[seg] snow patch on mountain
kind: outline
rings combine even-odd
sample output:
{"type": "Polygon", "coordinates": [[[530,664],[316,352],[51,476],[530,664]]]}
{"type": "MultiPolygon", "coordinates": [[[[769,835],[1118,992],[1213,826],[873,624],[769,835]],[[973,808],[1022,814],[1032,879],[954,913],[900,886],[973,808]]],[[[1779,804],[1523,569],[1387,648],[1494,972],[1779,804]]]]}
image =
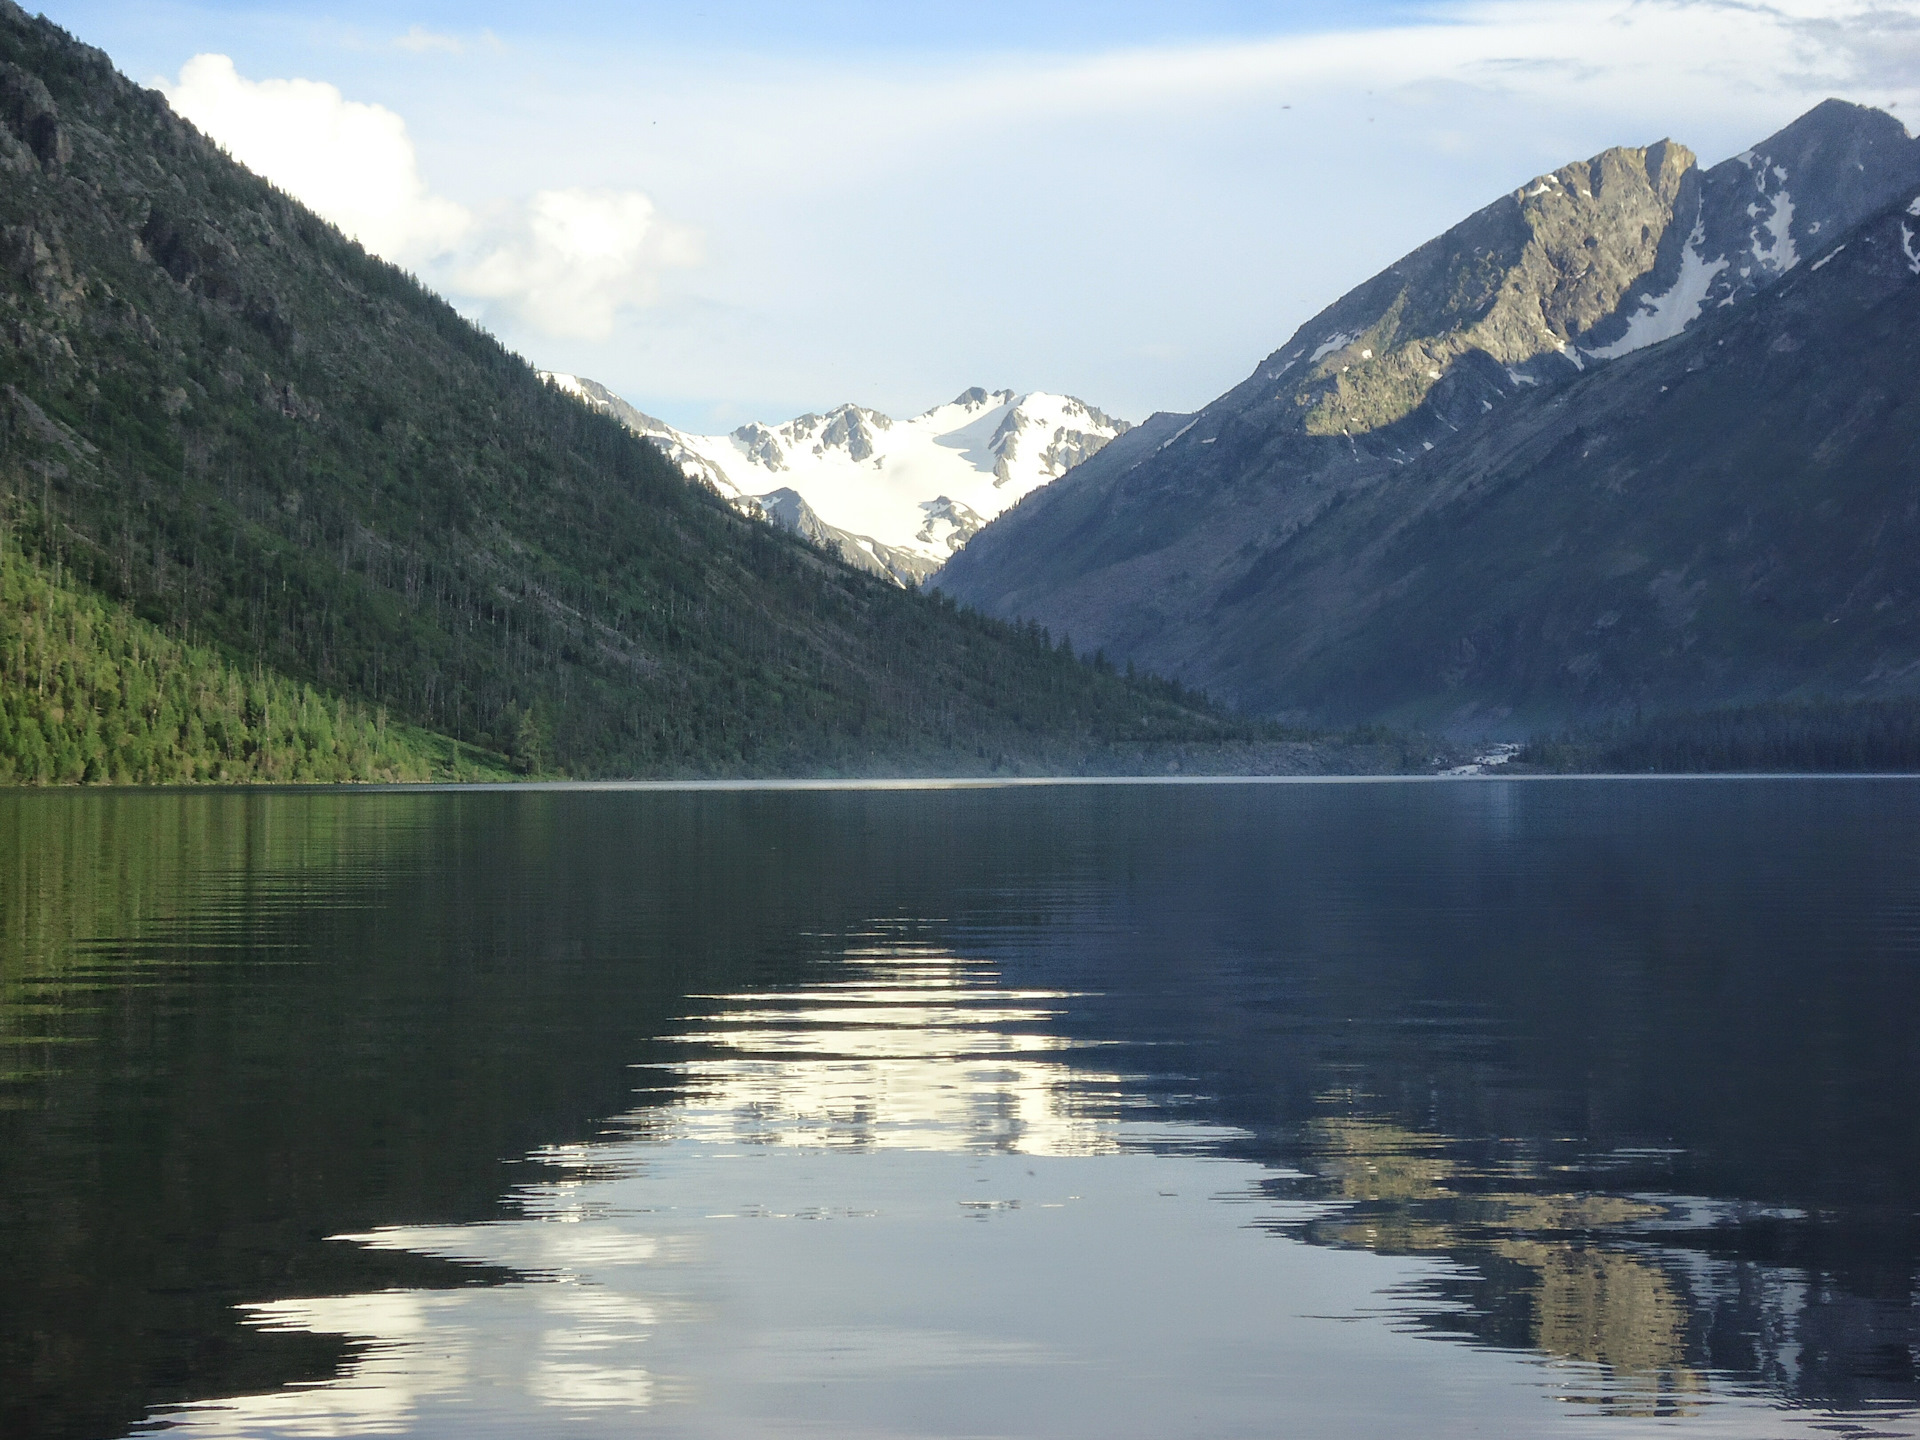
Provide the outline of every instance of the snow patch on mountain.
{"type": "MultiPolygon", "coordinates": [[[[1753,252],[1756,260],[1776,274],[1782,274],[1796,266],[1798,257],[1791,230],[1795,207],[1791,195],[1783,187],[1773,197],[1773,207],[1764,224],[1766,243],[1762,246],[1760,232],[1755,235],[1753,252]]],[[[1785,174],[1776,167],[1776,174],[1785,174]]]]}
{"type": "Polygon", "coordinates": [[[1316,364],[1328,354],[1350,344],[1358,338],[1358,332],[1337,331],[1322,342],[1308,357],[1308,364],[1316,364]]]}
{"type": "Polygon", "coordinates": [[[1648,297],[1629,318],[1626,333],[1610,344],[1587,351],[1593,358],[1612,359],[1677,336],[1698,317],[1706,303],[1714,280],[1731,263],[1724,257],[1709,261],[1700,253],[1704,238],[1704,222],[1697,222],[1682,253],[1680,273],[1672,287],[1658,297],[1648,297]]]}

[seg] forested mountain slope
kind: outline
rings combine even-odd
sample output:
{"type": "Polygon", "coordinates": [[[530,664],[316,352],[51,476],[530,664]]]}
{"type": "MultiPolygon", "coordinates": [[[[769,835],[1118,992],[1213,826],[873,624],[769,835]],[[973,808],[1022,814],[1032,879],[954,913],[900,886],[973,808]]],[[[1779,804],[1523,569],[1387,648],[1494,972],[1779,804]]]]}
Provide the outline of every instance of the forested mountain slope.
{"type": "Polygon", "coordinates": [[[1156,683],[1132,684],[1059,652],[1034,628],[1017,631],[854,572],[687,484],[651,445],[557,389],[430,293],[231,160],[96,51],[0,0],[0,515],[23,554],[73,586],[248,674],[276,675],[512,755],[521,768],[616,774],[867,768],[974,768],[1010,758],[1036,764],[1115,739],[1201,738],[1231,726],[1156,683]]]}
{"type": "Polygon", "coordinates": [[[1914,553],[1914,283],[1902,210],[1920,184],[1920,145],[1883,113],[1829,101],[1753,150],[1702,173],[1676,144],[1609,152],[1531,182],[1401,261],[1312,320],[1241,385],[1194,416],[1157,416],[986,529],[935,578],[940,588],[998,614],[1030,616],[1261,711],[1325,720],[1384,720],[1469,729],[1592,720],[1652,707],[1709,705],[1801,695],[1860,697],[1920,687],[1920,608],[1896,557],[1914,553]]]}

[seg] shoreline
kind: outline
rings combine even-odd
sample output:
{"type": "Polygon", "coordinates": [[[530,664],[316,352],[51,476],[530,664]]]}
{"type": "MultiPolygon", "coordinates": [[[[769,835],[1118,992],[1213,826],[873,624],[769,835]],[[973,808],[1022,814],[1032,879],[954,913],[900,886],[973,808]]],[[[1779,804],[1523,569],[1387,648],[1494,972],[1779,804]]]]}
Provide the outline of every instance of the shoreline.
{"type": "Polygon", "coordinates": [[[1181,787],[1431,784],[1468,785],[1496,782],[1543,783],[1549,782],[1920,781],[1920,771],[1552,772],[1505,770],[1471,775],[1428,773],[1127,775],[707,778],[703,779],[560,780],[468,782],[264,783],[204,783],[185,785],[128,785],[94,784],[0,786],[3,794],[228,795],[574,793],[727,793],[890,792],[1109,787],[1181,787]]]}

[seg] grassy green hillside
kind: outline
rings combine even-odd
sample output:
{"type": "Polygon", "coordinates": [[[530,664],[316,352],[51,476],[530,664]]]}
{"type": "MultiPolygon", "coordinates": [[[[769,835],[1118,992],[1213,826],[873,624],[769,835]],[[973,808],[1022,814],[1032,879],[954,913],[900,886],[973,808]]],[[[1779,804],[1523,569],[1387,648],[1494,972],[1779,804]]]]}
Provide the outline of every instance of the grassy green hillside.
{"type": "Polygon", "coordinates": [[[57,581],[46,569],[0,538],[0,783],[113,783],[401,781],[510,778],[514,772],[501,757],[474,750],[266,671],[247,675],[206,647],[185,644],[110,602],[57,581]]]}
{"type": "MultiPolygon", "coordinates": [[[[76,598],[92,594],[241,676],[278,676],[545,770],[584,775],[983,769],[1011,761],[1030,767],[1118,742],[1207,740],[1242,728],[1157,682],[1133,682],[1064,653],[1039,632],[991,623],[854,572],[774,528],[742,519],[682,480],[650,446],[555,389],[435,296],[236,164],[94,51],[0,0],[0,493],[21,548],[76,598]]],[[[193,774],[216,774],[225,751],[194,751],[193,774]]]]}

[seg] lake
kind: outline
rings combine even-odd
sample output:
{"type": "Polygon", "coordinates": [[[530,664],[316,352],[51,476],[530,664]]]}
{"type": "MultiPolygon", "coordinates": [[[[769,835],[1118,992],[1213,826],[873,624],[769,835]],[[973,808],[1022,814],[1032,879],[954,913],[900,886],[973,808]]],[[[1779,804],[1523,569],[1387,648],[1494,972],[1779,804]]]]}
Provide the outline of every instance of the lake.
{"type": "Polygon", "coordinates": [[[1920,1435],[1920,782],[1888,779],[1477,780],[835,789],[0,793],[0,1433],[9,1437],[414,1435],[1255,1437],[1920,1435]]]}

